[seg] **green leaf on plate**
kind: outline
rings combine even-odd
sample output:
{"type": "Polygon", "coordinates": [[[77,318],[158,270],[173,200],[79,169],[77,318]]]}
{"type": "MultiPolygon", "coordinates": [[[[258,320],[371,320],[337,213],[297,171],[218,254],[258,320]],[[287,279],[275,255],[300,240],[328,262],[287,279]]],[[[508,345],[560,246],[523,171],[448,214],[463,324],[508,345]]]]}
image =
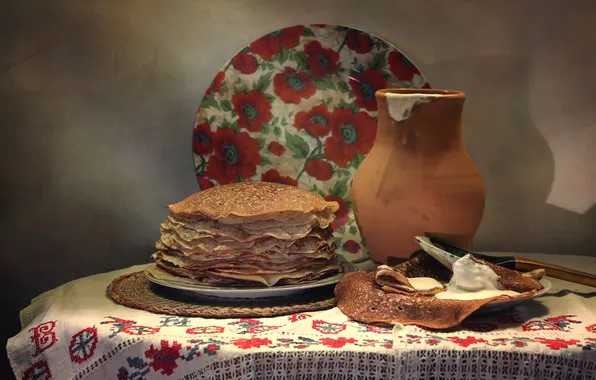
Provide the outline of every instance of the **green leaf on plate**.
{"type": "Polygon", "coordinates": [[[239,126],[236,122],[235,122],[231,124],[231,128],[236,132],[234,133],[239,133],[241,130],[239,126]]]}
{"type": "Polygon", "coordinates": [[[273,63],[272,63],[268,61],[266,61],[266,65],[269,70],[273,70],[274,68],[274,67],[273,63]]]}
{"type": "Polygon", "coordinates": [[[264,148],[266,144],[266,140],[262,138],[257,138],[259,145],[259,151],[260,151],[264,148]]]}
{"type": "Polygon", "coordinates": [[[328,76],[321,78],[316,78],[318,77],[313,78],[313,82],[314,82],[316,87],[320,90],[324,90],[329,89],[336,90],[336,86],[335,85],[332,81],[330,76],[328,76]]]}
{"type": "Polygon", "coordinates": [[[273,165],[271,161],[266,157],[265,156],[261,156],[260,166],[261,165],[273,165]]]}
{"type": "Polygon", "coordinates": [[[286,133],[286,146],[294,153],[293,158],[306,158],[310,152],[310,148],[308,144],[301,136],[288,133],[286,133]]]}
{"type": "Polygon", "coordinates": [[[330,191],[330,194],[337,197],[343,198],[347,195],[348,185],[347,185],[349,178],[344,178],[342,179],[338,179],[334,186],[330,191]]]}
{"type": "Polygon", "coordinates": [[[370,64],[370,68],[377,70],[378,70],[382,69],[385,65],[386,61],[387,50],[377,53],[373,59],[370,64]]]}
{"type": "Polygon", "coordinates": [[[265,96],[271,104],[272,103],[275,101],[276,97],[273,95],[269,94],[265,94],[265,96]]]}
{"type": "Polygon", "coordinates": [[[339,108],[350,108],[350,104],[349,104],[343,99],[341,99],[338,105],[339,108]]]}
{"type": "Polygon", "coordinates": [[[309,28],[305,28],[304,31],[303,36],[306,37],[315,37],[315,35],[313,31],[309,28]]]}
{"type": "Polygon", "coordinates": [[[233,110],[232,105],[230,101],[226,99],[224,100],[222,100],[220,104],[223,111],[227,111],[228,112],[233,110]]]}
{"type": "Polygon", "coordinates": [[[382,75],[386,81],[390,79],[391,78],[391,74],[385,71],[382,71],[382,75]]]}
{"type": "Polygon", "coordinates": [[[362,153],[357,152],[355,155],[355,157],[351,162],[351,166],[355,168],[358,168],[364,159],[364,155],[360,154],[362,153]]]}
{"type": "Polygon", "coordinates": [[[225,118],[221,124],[221,127],[224,128],[231,128],[231,123],[226,119],[225,118]]]}
{"type": "Polygon", "coordinates": [[[336,238],[334,242],[335,248],[337,248],[341,247],[341,244],[342,240],[339,236],[338,238],[336,238]]]}
{"type": "Polygon", "coordinates": [[[278,55],[277,60],[280,64],[282,64],[288,59],[290,54],[288,49],[283,46],[282,46],[278,55]]]}
{"type": "Polygon", "coordinates": [[[257,91],[264,92],[270,85],[270,79],[273,74],[273,72],[268,72],[270,73],[265,74],[260,77],[258,81],[253,84],[253,89],[257,91]]]}
{"type": "Polygon", "coordinates": [[[209,125],[210,124],[213,124],[215,120],[215,116],[211,116],[208,120],[209,125]]]}
{"type": "Polygon", "coordinates": [[[357,234],[358,230],[356,226],[353,225],[349,227],[349,230],[350,234],[354,235],[357,234]]]}
{"type": "Polygon", "coordinates": [[[217,102],[214,98],[214,96],[213,94],[204,97],[201,103],[201,108],[208,108],[212,107],[217,109],[220,110],[220,107],[217,102]]]}
{"type": "Polygon", "coordinates": [[[337,231],[338,233],[343,235],[344,233],[345,235],[345,225],[342,225],[341,227],[340,225],[337,231]]]}
{"type": "Polygon", "coordinates": [[[246,85],[242,85],[238,87],[237,88],[238,92],[242,92],[246,94],[247,94],[249,90],[247,86],[246,85]]]}
{"type": "Polygon", "coordinates": [[[308,68],[308,57],[306,53],[304,52],[296,52],[295,54],[295,58],[298,65],[304,67],[304,68],[308,68]]]}
{"type": "Polygon", "coordinates": [[[275,136],[277,137],[281,136],[281,132],[282,132],[280,127],[276,125],[275,127],[274,125],[274,131],[273,131],[275,136]]]}
{"type": "Polygon", "coordinates": [[[279,122],[279,117],[277,116],[273,118],[270,123],[272,125],[277,125],[279,122]]]}
{"type": "Polygon", "coordinates": [[[285,125],[289,124],[288,123],[285,116],[282,117],[281,125],[285,126],[285,125]]]}
{"type": "Polygon", "coordinates": [[[262,132],[266,134],[268,134],[270,132],[270,128],[268,124],[264,123],[262,123],[262,132]]]}
{"type": "Polygon", "coordinates": [[[338,83],[338,87],[341,92],[350,92],[350,88],[346,81],[341,81],[338,83]]]}

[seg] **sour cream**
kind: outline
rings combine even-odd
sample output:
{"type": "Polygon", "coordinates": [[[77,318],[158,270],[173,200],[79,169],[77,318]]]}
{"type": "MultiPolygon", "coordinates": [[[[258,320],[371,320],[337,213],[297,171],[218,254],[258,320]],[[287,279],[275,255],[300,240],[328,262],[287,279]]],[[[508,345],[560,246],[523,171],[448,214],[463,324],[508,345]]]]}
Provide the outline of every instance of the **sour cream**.
{"type": "MultiPolygon", "coordinates": [[[[452,267],[453,275],[447,287],[446,291],[438,293],[434,296],[439,299],[472,300],[489,298],[501,295],[505,295],[514,296],[520,294],[517,292],[503,289],[498,282],[499,276],[488,266],[477,262],[472,259],[470,255],[466,255],[454,263],[452,267]]],[[[444,286],[433,278],[420,277],[407,279],[416,290],[427,290],[439,286],[444,286]]]]}

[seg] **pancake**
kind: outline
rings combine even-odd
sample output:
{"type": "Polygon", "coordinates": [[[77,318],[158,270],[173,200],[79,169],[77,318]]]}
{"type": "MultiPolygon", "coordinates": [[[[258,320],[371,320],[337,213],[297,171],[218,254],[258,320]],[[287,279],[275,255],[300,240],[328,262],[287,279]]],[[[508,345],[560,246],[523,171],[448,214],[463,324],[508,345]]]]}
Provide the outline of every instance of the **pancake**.
{"type": "Polygon", "coordinates": [[[187,283],[222,286],[270,286],[316,280],[336,273],[341,269],[335,253],[335,244],[330,226],[339,207],[338,203],[325,201],[321,196],[292,186],[262,182],[245,182],[217,187],[194,194],[175,204],[168,206],[169,212],[167,218],[160,225],[160,238],[155,244],[157,251],[152,257],[159,268],[156,273],[167,272],[171,276],[187,283]]]}
{"type": "Polygon", "coordinates": [[[405,325],[415,325],[435,329],[447,329],[458,325],[467,317],[484,305],[495,300],[528,297],[540,290],[542,286],[538,280],[544,272],[536,271],[527,277],[516,271],[494,265],[474,257],[475,262],[488,266],[499,275],[499,283],[507,290],[519,292],[516,296],[504,295],[472,300],[444,299],[434,298],[437,293],[444,292],[445,288],[440,287],[418,291],[409,283],[415,278],[425,277],[434,279],[443,284],[449,282],[451,275],[450,271],[428,254],[422,253],[395,267],[381,266],[373,273],[358,272],[346,274],[335,289],[338,308],[350,318],[358,322],[388,325],[399,323],[405,325]]]}
{"type": "Polygon", "coordinates": [[[224,285],[244,287],[257,287],[294,284],[306,281],[311,281],[338,273],[339,271],[339,265],[336,259],[330,260],[293,269],[272,271],[267,272],[262,270],[256,270],[246,269],[242,271],[237,266],[235,270],[228,270],[213,268],[206,270],[197,271],[175,266],[165,261],[156,260],[157,267],[166,272],[178,276],[177,280],[180,281],[180,277],[185,278],[184,283],[190,284],[209,285],[224,285]]]}
{"type": "Polygon", "coordinates": [[[339,204],[335,202],[327,202],[319,195],[293,186],[267,182],[240,182],[222,186],[218,186],[196,193],[177,203],[169,206],[169,210],[171,214],[184,217],[196,217],[217,220],[223,223],[233,224],[267,220],[286,221],[303,214],[311,214],[317,219],[327,219],[339,209],[339,204]]]}

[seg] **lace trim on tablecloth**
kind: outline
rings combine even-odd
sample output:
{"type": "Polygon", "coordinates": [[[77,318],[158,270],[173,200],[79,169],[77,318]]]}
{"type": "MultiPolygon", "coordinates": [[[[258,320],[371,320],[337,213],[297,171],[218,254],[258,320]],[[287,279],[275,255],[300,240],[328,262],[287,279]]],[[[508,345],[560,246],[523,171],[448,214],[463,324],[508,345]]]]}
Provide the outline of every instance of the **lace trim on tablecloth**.
{"type": "Polygon", "coordinates": [[[525,380],[561,379],[588,380],[596,379],[596,360],[582,355],[546,355],[538,353],[503,351],[457,350],[431,350],[403,351],[398,350],[387,354],[346,351],[340,352],[312,352],[251,353],[224,360],[214,361],[176,380],[249,380],[253,379],[294,380],[304,379],[321,380],[343,379],[350,380],[367,380],[406,379],[413,378],[455,380],[477,379],[481,380],[496,379],[525,380]]]}

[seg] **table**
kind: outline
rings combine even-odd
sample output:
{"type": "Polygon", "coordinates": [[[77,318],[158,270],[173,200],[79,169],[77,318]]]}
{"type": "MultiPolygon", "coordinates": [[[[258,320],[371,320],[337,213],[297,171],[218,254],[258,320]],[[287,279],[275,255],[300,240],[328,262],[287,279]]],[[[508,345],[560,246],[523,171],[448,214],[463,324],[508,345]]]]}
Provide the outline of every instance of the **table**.
{"type": "MultiPolygon", "coordinates": [[[[21,314],[22,331],[8,341],[7,350],[13,370],[19,379],[136,379],[384,379],[429,378],[444,379],[596,379],[596,289],[551,279],[553,286],[546,297],[527,302],[499,315],[471,317],[455,330],[436,332],[409,326],[397,326],[393,329],[371,326],[350,321],[337,309],[271,318],[247,319],[205,319],[158,315],[117,305],[105,296],[105,289],[111,280],[124,274],[142,270],[145,266],[133,267],[76,280],[40,295],[21,314]]],[[[588,271],[596,269],[596,257],[529,255],[522,256],[588,271]]]]}

